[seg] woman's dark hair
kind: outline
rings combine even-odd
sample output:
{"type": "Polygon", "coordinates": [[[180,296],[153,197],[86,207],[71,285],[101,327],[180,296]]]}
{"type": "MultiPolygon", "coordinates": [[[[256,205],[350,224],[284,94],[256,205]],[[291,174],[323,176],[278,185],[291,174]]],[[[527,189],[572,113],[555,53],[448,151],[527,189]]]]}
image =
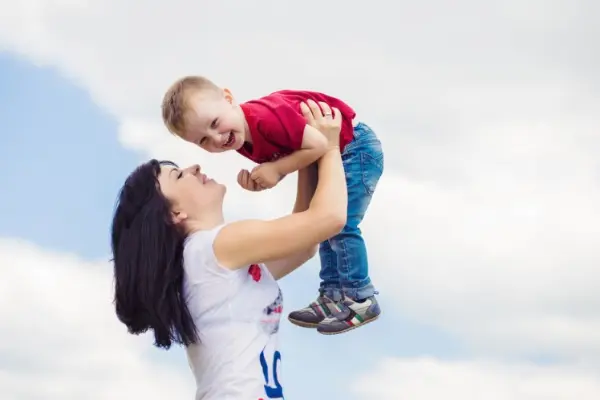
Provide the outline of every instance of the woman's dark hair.
{"type": "Polygon", "coordinates": [[[120,192],[112,223],[111,242],[113,256],[115,287],[114,301],[117,315],[120,321],[125,324],[131,334],[140,334],[152,329],[155,339],[155,347],[169,349],[173,342],[186,345],[196,342],[198,338],[196,328],[182,294],[184,233],[172,222],[169,202],[162,194],[158,181],[161,165],[177,165],[168,161],[159,162],[153,159],[137,168],[126,180],[120,192]]]}

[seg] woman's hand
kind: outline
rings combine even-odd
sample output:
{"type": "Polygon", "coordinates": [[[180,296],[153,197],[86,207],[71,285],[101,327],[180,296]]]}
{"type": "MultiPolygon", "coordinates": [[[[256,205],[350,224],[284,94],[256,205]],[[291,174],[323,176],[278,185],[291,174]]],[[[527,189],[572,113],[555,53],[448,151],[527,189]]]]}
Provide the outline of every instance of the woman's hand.
{"type": "Polygon", "coordinates": [[[329,147],[339,147],[339,143],[342,119],[340,111],[336,108],[331,108],[326,103],[322,102],[317,103],[312,100],[308,100],[307,103],[301,103],[300,105],[302,113],[308,124],[319,130],[327,139],[329,147]]]}

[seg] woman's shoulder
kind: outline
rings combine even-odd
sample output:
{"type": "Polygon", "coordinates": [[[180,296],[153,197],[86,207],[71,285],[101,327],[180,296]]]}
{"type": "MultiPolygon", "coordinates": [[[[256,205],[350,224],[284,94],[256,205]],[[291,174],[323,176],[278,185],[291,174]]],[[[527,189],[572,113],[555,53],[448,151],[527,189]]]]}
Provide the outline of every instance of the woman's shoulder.
{"type": "Polygon", "coordinates": [[[183,261],[184,269],[190,274],[196,276],[201,270],[205,270],[222,274],[227,274],[229,270],[221,266],[215,255],[213,244],[218,234],[226,224],[221,224],[209,230],[199,230],[188,235],[185,240],[183,246],[183,261]]]}
{"type": "Polygon", "coordinates": [[[207,230],[198,230],[189,234],[185,239],[184,244],[185,249],[192,248],[207,243],[211,245],[219,231],[228,224],[223,223],[211,229],[207,230]]]}
{"type": "Polygon", "coordinates": [[[203,254],[203,255],[214,254],[213,244],[218,233],[226,224],[221,224],[209,230],[200,230],[193,232],[186,237],[183,244],[183,253],[184,257],[194,257],[194,255],[203,254]]]}

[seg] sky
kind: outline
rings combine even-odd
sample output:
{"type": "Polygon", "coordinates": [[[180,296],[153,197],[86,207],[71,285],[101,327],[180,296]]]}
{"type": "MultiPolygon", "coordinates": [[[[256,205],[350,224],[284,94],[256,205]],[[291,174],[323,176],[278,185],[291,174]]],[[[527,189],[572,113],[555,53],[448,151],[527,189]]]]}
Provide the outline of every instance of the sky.
{"type": "MultiPolygon", "coordinates": [[[[378,289],[383,313],[378,321],[343,335],[329,337],[282,322],[283,388],[288,399],[419,400],[583,400],[600,398],[600,206],[600,49],[599,2],[542,0],[492,2],[427,0],[420,2],[307,1],[300,3],[236,0],[222,4],[190,1],[34,0],[20,3],[0,0],[0,193],[0,394],[3,399],[192,399],[195,384],[182,349],[158,350],[149,336],[130,336],[117,320],[111,303],[112,279],[108,234],[118,188],[136,165],[154,156],[183,164],[200,163],[208,174],[227,184],[226,218],[274,218],[292,210],[295,184],[293,175],[271,191],[247,194],[234,183],[237,171],[252,164],[234,154],[208,155],[169,135],[160,122],[160,101],[165,88],[180,75],[201,74],[230,89],[240,102],[283,88],[319,90],[346,100],[383,140],[386,168],[362,227],[368,245],[372,277],[378,289]]],[[[287,312],[303,306],[317,295],[318,262],[314,259],[281,282],[287,312]]]]}

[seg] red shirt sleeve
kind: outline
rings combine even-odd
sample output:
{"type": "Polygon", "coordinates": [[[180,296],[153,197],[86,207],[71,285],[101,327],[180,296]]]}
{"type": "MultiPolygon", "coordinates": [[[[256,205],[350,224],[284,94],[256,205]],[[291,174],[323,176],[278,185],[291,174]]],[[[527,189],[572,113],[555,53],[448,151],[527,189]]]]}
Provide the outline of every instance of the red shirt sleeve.
{"type": "Polygon", "coordinates": [[[301,148],[306,122],[300,111],[299,104],[291,104],[278,96],[268,96],[257,101],[263,107],[257,107],[260,111],[257,127],[261,135],[276,147],[293,151],[299,150],[301,148]]]}

